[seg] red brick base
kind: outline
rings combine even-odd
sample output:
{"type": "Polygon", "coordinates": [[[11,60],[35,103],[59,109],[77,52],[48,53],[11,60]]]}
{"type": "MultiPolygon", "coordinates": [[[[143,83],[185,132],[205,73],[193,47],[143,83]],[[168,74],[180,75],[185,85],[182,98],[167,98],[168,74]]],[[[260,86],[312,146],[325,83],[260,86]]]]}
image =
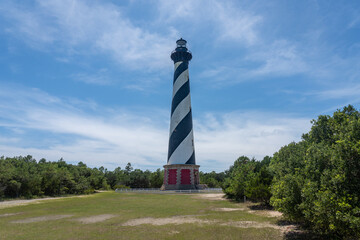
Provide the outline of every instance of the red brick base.
{"type": "Polygon", "coordinates": [[[193,189],[197,189],[197,185],[199,185],[199,165],[179,164],[175,164],[177,165],[165,165],[164,168],[165,168],[164,175],[164,182],[163,189],[168,190],[180,190],[193,189]]]}

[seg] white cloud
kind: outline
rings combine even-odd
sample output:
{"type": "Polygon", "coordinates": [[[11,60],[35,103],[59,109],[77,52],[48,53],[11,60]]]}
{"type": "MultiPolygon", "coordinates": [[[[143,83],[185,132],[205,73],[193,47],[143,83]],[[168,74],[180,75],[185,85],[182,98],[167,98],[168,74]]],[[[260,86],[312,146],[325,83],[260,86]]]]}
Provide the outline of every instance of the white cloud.
{"type": "Polygon", "coordinates": [[[244,42],[248,44],[253,44],[257,42],[258,38],[256,30],[256,26],[262,21],[262,17],[258,16],[237,8],[230,4],[224,4],[224,2],[214,2],[214,8],[213,8],[216,13],[216,18],[218,22],[220,32],[219,39],[227,41],[228,40],[236,40],[240,42],[244,42]]]}
{"type": "MultiPolygon", "coordinates": [[[[94,167],[103,165],[111,169],[118,165],[123,166],[130,161],[135,167],[156,169],[166,163],[169,122],[167,111],[156,110],[152,109],[148,112],[139,113],[125,109],[103,109],[99,107],[93,108],[93,102],[88,107],[84,104],[76,105],[80,101],[75,102],[57,98],[35,89],[18,89],[2,86],[0,93],[0,100],[8,104],[0,104],[0,129],[21,129],[16,133],[8,133],[5,137],[15,140],[11,142],[0,141],[0,151],[4,156],[25,155],[29,154],[39,159],[43,157],[49,160],[57,160],[62,157],[67,161],[82,161],[94,167]],[[87,111],[90,106],[92,114],[87,111]]],[[[282,146],[291,142],[299,140],[301,135],[309,129],[309,120],[276,115],[269,113],[239,113],[234,112],[224,114],[216,113],[206,114],[204,118],[194,120],[196,157],[199,164],[207,171],[215,170],[221,171],[229,167],[239,155],[255,156],[259,159],[266,155],[271,155],[282,146]]]]}
{"type": "Polygon", "coordinates": [[[284,76],[292,75],[309,71],[309,68],[304,60],[301,52],[295,44],[285,40],[279,40],[268,46],[264,46],[260,49],[251,53],[247,59],[256,61],[260,61],[264,63],[259,67],[249,72],[250,76],[259,76],[272,75],[270,74],[284,76]]]}
{"type": "Polygon", "coordinates": [[[230,166],[238,157],[243,155],[256,158],[260,160],[267,155],[271,155],[285,145],[293,141],[299,141],[302,134],[308,131],[310,127],[310,119],[289,117],[272,113],[251,112],[243,113],[232,112],[227,114],[220,115],[208,114],[203,119],[195,121],[195,146],[198,159],[198,163],[207,169],[212,170],[207,166],[207,161],[214,160],[213,168],[224,169],[230,166]]]}
{"type": "Polygon", "coordinates": [[[354,96],[358,97],[359,95],[360,90],[360,86],[358,85],[350,88],[346,88],[331,90],[325,90],[327,91],[320,92],[320,96],[324,98],[342,98],[346,97],[346,98],[350,97],[354,97],[354,96]]]}
{"type": "Polygon", "coordinates": [[[314,95],[319,97],[322,99],[348,99],[353,101],[351,102],[356,102],[360,100],[359,94],[360,90],[360,84],[355,84],[352,86],[340,86],[335,89],[331,89],[309,93],[309,95],[314,95]]]}
{"type": "Polygon", "coordinates": [[[110,162],[121,165],[128,161],[141,165],[152,163],[159,164],[166,163],[167,129],[158,127],[151,118],[133,113],[129,111],[121,111],[117,113],[113,110],[102,110],[98,109],[94,115],[87,113],[72,102],[51,97],[47,94],[38,90],[25,89],[21,90],[10,89],[3,87],[0,96],[1,102],[6,102],[7,104],[0,105],[0,126],[5,129],[22,129],[26,132],[20,135],[24,139],[31,138],[30,142],[25,140],[14,144],[1,144],[2,154],[10,155],[31,154],[37,157],[51,157],[58,156],[54,160],[64,157],[71,161],[83,161],[96,166],[110,162]],[[44,143],[48,140],[47,147],[38,146],[44,143]],[[19,152],[12,152],[11,149],[20,150],[19,152]],[[37,137],[31,137],[35,132],[37,137]],[[26,131],[30,132],[27,137],[26,131]]]}
{"type": "Polygon", "coordinates": [[[144,68],[147,69],[155,69],[162,68],[169,65],[168,54],[172,50],[174,43],[174,32],[170,31],[167,35],[160,35],[154,32],[150,32],[135,25],[123,14],[120,8],[110,3],[96,2],[77,0],[56,0],[46,1],[38,0],[35,5],[27,8],[10,3],[4,3],[0,11],[10,20],[10,24],[7,30],[27,42],[32,46],[49,51],[63,51],[69,54],[93,54],[104,53],[113,57],[120,63],[128,67],[136,69],[144,68]]]}
{"type": "Polygon", "coordinates": [[[39,13],[38,15],[33,12],[28,10],[21,6],[14,7],[14,5],[3,2],[0,6],[0,10],[1,14],[10,20],[10,24],[8,26],[5,30],[6,31],[16,35],[16,34],[21,33],[24,35],[31,45],[37,45],[36,42],[47,43],[51,43],[55,41],[55,36],[58,30],[49,24],[44,24],[42,20],[43,16],[39,13]]]}
{"type": "Polygon", "coordinates": [[[308,66],[306,58],[298,45],[285,40],[277,40],[273,44],[265,46],[259,44],[255,47],[250,49],[247,55],[241,58],[233,59],[229,62],[227,61],[224,63],[211,66],[198,75],[201,78],[213,81],[217,85],[231,84],[248,81],[261,78],[266,78],[270,76],[292,76],[298,74],[305,74],[314,75],[319,69],[314,70],[308,66]]]}
{"type": "Polygon", "coordinates": [[[108,75],[108,70],[106,69],[101,69],[96,72],[97,73],[92,74],[82,73],[72,74],[72,78],[76,81],[84,82],[84,83],[96,85],[110,85],[113,83],[108,75]]]}
{"type": "Polygon", "coordinates": [[[207,30],[210,36],[213,31],[213,36],[216,40],[222,42],[234,41],[251,45],[257,42],[258,38],[256,27],[262,21],[262,17],[252,13],[238,6],[234,3],[229,1],[219,1],[213,0],[193,1],[189,0],[178,2],[180,1],[176,1],[163,0],[158,2],[160,15],[159,16],[159,22],[166,22],[175,24],[174,27],[178,25],[183,26],[185,22],[193,28],[200,29],[205,26],[210,26],[211,30],[207,30]]]}

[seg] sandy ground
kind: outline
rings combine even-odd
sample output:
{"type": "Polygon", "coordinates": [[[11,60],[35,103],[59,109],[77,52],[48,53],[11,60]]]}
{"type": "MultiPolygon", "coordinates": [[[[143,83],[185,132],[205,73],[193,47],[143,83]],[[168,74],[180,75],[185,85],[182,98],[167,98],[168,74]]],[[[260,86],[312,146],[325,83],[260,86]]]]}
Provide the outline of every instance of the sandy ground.
{"type": "Polygon", "coordinates": [[[274,210],[250,210],[247,212],[252,213],[259,215],[271,217],[281,217],[282,215],[282,213],[274,210]]]}
{"type": "Polygon", "coordinates": [[[196,194],[193,198],[201,199],[214,200],[227,200],[223,197],[226,196],[222,193],[209,193],[211,194],[205,193],[207,194],[196,194]]]}
{"type": "MultiPolygon", "coordinates": [[[[247,209],[243,208],[215,208],[214,211],[226,211],[224,212],[233,211],[247,211],[247,212],[259,215],[271,217],[281,217],[282,215],[282,213],[274,210],[250,210],[248,207],[247,209]]],[[[225,195],[222,193],[218,193],[214,194],[199,194],[193,197],[196,198],[211,200],[226,200],[225,195]]],[[[250,203],[249,206],[251,205],[250,203]]]]}
{"type": "Polygon", "coordinates": [[[282,213],[274,210],[249,210],[249,208],[214,208],[213,211],[221,211],[225,212],[238,211],[246,211],[246,212],[258,215],[270,217],[281,217],[282,215],[282,213]]]}
{"type": "Polygon", "coordinates": [[[136,226],[144,224],[149,224],[157,226],[170,224],[174,224],[176,225],[188,223],[204,224],[208,224],[214,222],[214,221],[198,219],[198,218],[187,216],[175,216],[177,217],[165,218],[143,218],[133,219],[128,221],[121,225],[124,226],[136,226]]]}
{"type": "Polygon", "coordinates": [[[117,215],[109,214],[105,214],[101,215],[98,215],[87,217],[76,219],[75,220],[84,224],[88,224],[100,222],[110,219],[116,216],[117,215]]]}
{"type": "Polygon", "coordinates": [[[230,212],[233,211],[243,211],[246,209],[244,208],[215,208],[211,210],[218,211],[230,212]]]}
{"type": "Polygon", "coordinates": [[[222,226],[229,226],[241,228],[271,228],[279,230],[283,233],[291,231],[297,227],[294,225],[280,226],[266,222],[244,221],[232,221],[226,222],[215,220],[211,220],[199,219],[194,217],[186,216],[175,216],[177,217],[165,218],[143,218],[133,219],[126,222],[121,226],[136,226],[144,224],[148,224],[156,226],[171,224],[175,224],[176,225],[189,223],[196,224],[218,224],[222,226]]]}
{"type": "Polygon", "coordinates": [[[297,229],[297,225],[293,225],[281,226],[265,222],[259,223],[260,222],[248,221],[235,221],[233,222],[229,222],[223,223],[220,225],[225,226],[231,226],[241,228],[271,228],[275,229],[280,230],[282,234],[287,233],[291,231],[293,231],[297,229]]]}
{"type": "Polygon", "coordinates": [[[10,222],[13,223],[28,223],[39,222],[52,220],[56,220],[66,218],[72,217],[74,215],[48,215],[46,216],[36,217],[23,219],[10,222]]]}
{"type": "Polygon", "coordinates": [[[25,200],[12,200],[0,202],[0,209],[10,208],[10,207],[27,205],[32,204],[37,204],[47,200],[53,200],[67,198],[84,197],[88,197],[93,195],[76,195],[78,196],[62,197],[52,197],[35,199],[25,200]]]}
{"type": "Polygon", "coordinates": [[[280,226],[268,223],[262,223],[251,221],[236,221],[232,222],[228,222],[220,224],[220,225],[225,226],[230,226],[242,228],[268,228],[266,227],[277,229],[281,229],[282,227],[280,226]]]}
{"type": "Polygon", "coordinates": [[[10,213],[0,214],[0,218],[3,217],[7,217],[17,215],[22,213],[20,212],[16,213],[10,213]]]}
{"type": "Polygon", "coordinates": [[[168,233],[170,235],[174,235],[179,233],[181,232],[173,230],[168,233]]]}

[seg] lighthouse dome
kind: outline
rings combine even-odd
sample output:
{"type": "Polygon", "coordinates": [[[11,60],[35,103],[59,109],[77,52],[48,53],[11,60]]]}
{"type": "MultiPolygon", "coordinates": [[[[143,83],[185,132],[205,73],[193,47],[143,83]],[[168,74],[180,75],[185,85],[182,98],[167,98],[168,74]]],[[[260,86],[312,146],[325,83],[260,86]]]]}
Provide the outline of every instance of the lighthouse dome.
{"type": "Polygon", "coordinates": [[[186,48],[186,45],[187,41],[181,38],[180,39],[176,41],[177,47],[182,47],[186,48]]]}

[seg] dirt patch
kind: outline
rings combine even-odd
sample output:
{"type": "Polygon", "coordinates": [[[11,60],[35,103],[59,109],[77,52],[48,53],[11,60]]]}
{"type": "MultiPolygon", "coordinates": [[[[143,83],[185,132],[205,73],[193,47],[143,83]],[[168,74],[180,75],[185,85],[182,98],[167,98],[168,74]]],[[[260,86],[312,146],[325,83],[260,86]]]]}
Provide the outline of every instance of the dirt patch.
{"type": "Polygon", "coordinates": [[[268,228],[266,227],[277,229],[281,229],[281,226],[278,226],[274,224],[266,223],[262,223],[251,221],[237,221],[235,222],[228,222],[220,224],[220,225],[225,226],[230,226],[242,228],[268,228]]]}
{"type": "Polygon", "coordinates": [[[282,215],[282,213],[277,211],[272,210],[256,211],[252,210],[247,212],[252,213],[253,213],[258,215],[270,217],[281,217],[282,215]]]}
{"type": "Polygon", "coordinates": [[[265,211],[265,214],[271,217],[280,217],[284,215],[280,212],[276,211],[265,211]]]}
{"type": "Polygon", "coordinates": [[[269,217],[281,217],[282,215],[282,213],[275,210],[270,206],[269,205],[259,204],[251,204],[247,206],[250,210],[247,212],[252,213],[258,215],[269,217]]]}
{"type": "Polygon", "coordinates": [[[173,231],[175,230],[171,231],[167,234],[171,235],[174,235],[180,233],[179,231],[173,231]]]}
{"type": "MultiPolygon", "coordinates": [[[[212,220],[200,219],[190,216],[175,216],[177,217],[165,218],[143,218],[133,219],[126,222],[121,225],[124,226],[136,226],[144,224],[148,224],[158,226],[162,225],[173,224],[177,225],[189,223],[196,224],[218,224],[222,226],[229,226],[241,228],[271,228],[276,229],[281,231],[281,234],[287,234],[294,231],[297,231],[297,226],[292,224],[282,225],[278,225],[267,222],[243,221],[235,221],[225,222],[216,220],[212,220]]],[[[176,231],[172,231],[174,232],[168,234],[174,234],[179,233],[176,231]]]]}
{"type": "Polygon", "coordinates": [[[75,220],[84,224],[88,224],[101,222],[112,218],[116,216],[117,215],[107,214],[102,214],[104,215],[99,215],[87,217],[82,218],[78,219],[75,219],[75,220]]]}
{"type": "Polygon", "coordinates": [[[3,217],[7,217],[21,214],[23,213],[21,212],[17,213],[10,213],[0,214],[0,218],[3,217]]]}
{"type": "Polygon", "coordinates": [[[207,224],[212,223],[215,221],[205,220],[204,220],[192,217],[184,216],[175,216],[177,217],[165,218],[143,218],[133,219],[128,221],[121,225],[124,226],[136,226],[144,224],[149,224],[158,226],[162,225],[173,224],[177,225],[182,224],[190,223],[203,224],[207,224]]]}
{"type": "Polygon", "coordinates": [[[218,211],[228,212],[235,211],[243,211],[246,209],[242,208],[215,208],[211,210],[218,211]]]}
{"type": "Polygon", "coordinates": [[[21,206],[30,204],[39,203],[39,201],[46,200],[48,199],[33,199],[31,200],[13,200],[2,202],[0,202],[0,209],[2,209],[17,206],[21,206]]]}
{"type": "Polygon", "coordinates": [[[197,194],[197,195],[193,197],[199,199],[215,200],[227,200],[223,197],[226,196],[222,193],[215,193],[217,194],[212,193],[210,194],[197,194]]]}
{"type": "Polygon", "coordinates": [[[32,204],[37,204],[47,200],[54,200],[67,198],[84,197],[88,197],[93,195],[76,195],[78,196],[64,197],[54,197],[44,198],[25,200],[13,200],[0,202],[0,209],[3,209],[18,206],[22,206],[32,204]]]}
{"type": "Polygon", "coordinates": [[[277,225],[266,222],[258,223],[260,222],[248,221],[237,221],[233,222],[228,222],[220,224],[220,225],[225,226],[230,226],[242,228],[271,228],[275,229],[280,230],[282,234],[285,234],[290,232],[297,231],[298,226],[294,225],[286,225],[280,226],[282,225],[277,225]]]}
{"type": "Polygon", "coordinates": [[[28,218],[20,220],[13,221],[10,223],[27,223],[40,222],[54,220],[58,220],[60,219],[72,217],[74,215],[47,215],[49,216],[44,216],[38,217],[28,218]]]}

